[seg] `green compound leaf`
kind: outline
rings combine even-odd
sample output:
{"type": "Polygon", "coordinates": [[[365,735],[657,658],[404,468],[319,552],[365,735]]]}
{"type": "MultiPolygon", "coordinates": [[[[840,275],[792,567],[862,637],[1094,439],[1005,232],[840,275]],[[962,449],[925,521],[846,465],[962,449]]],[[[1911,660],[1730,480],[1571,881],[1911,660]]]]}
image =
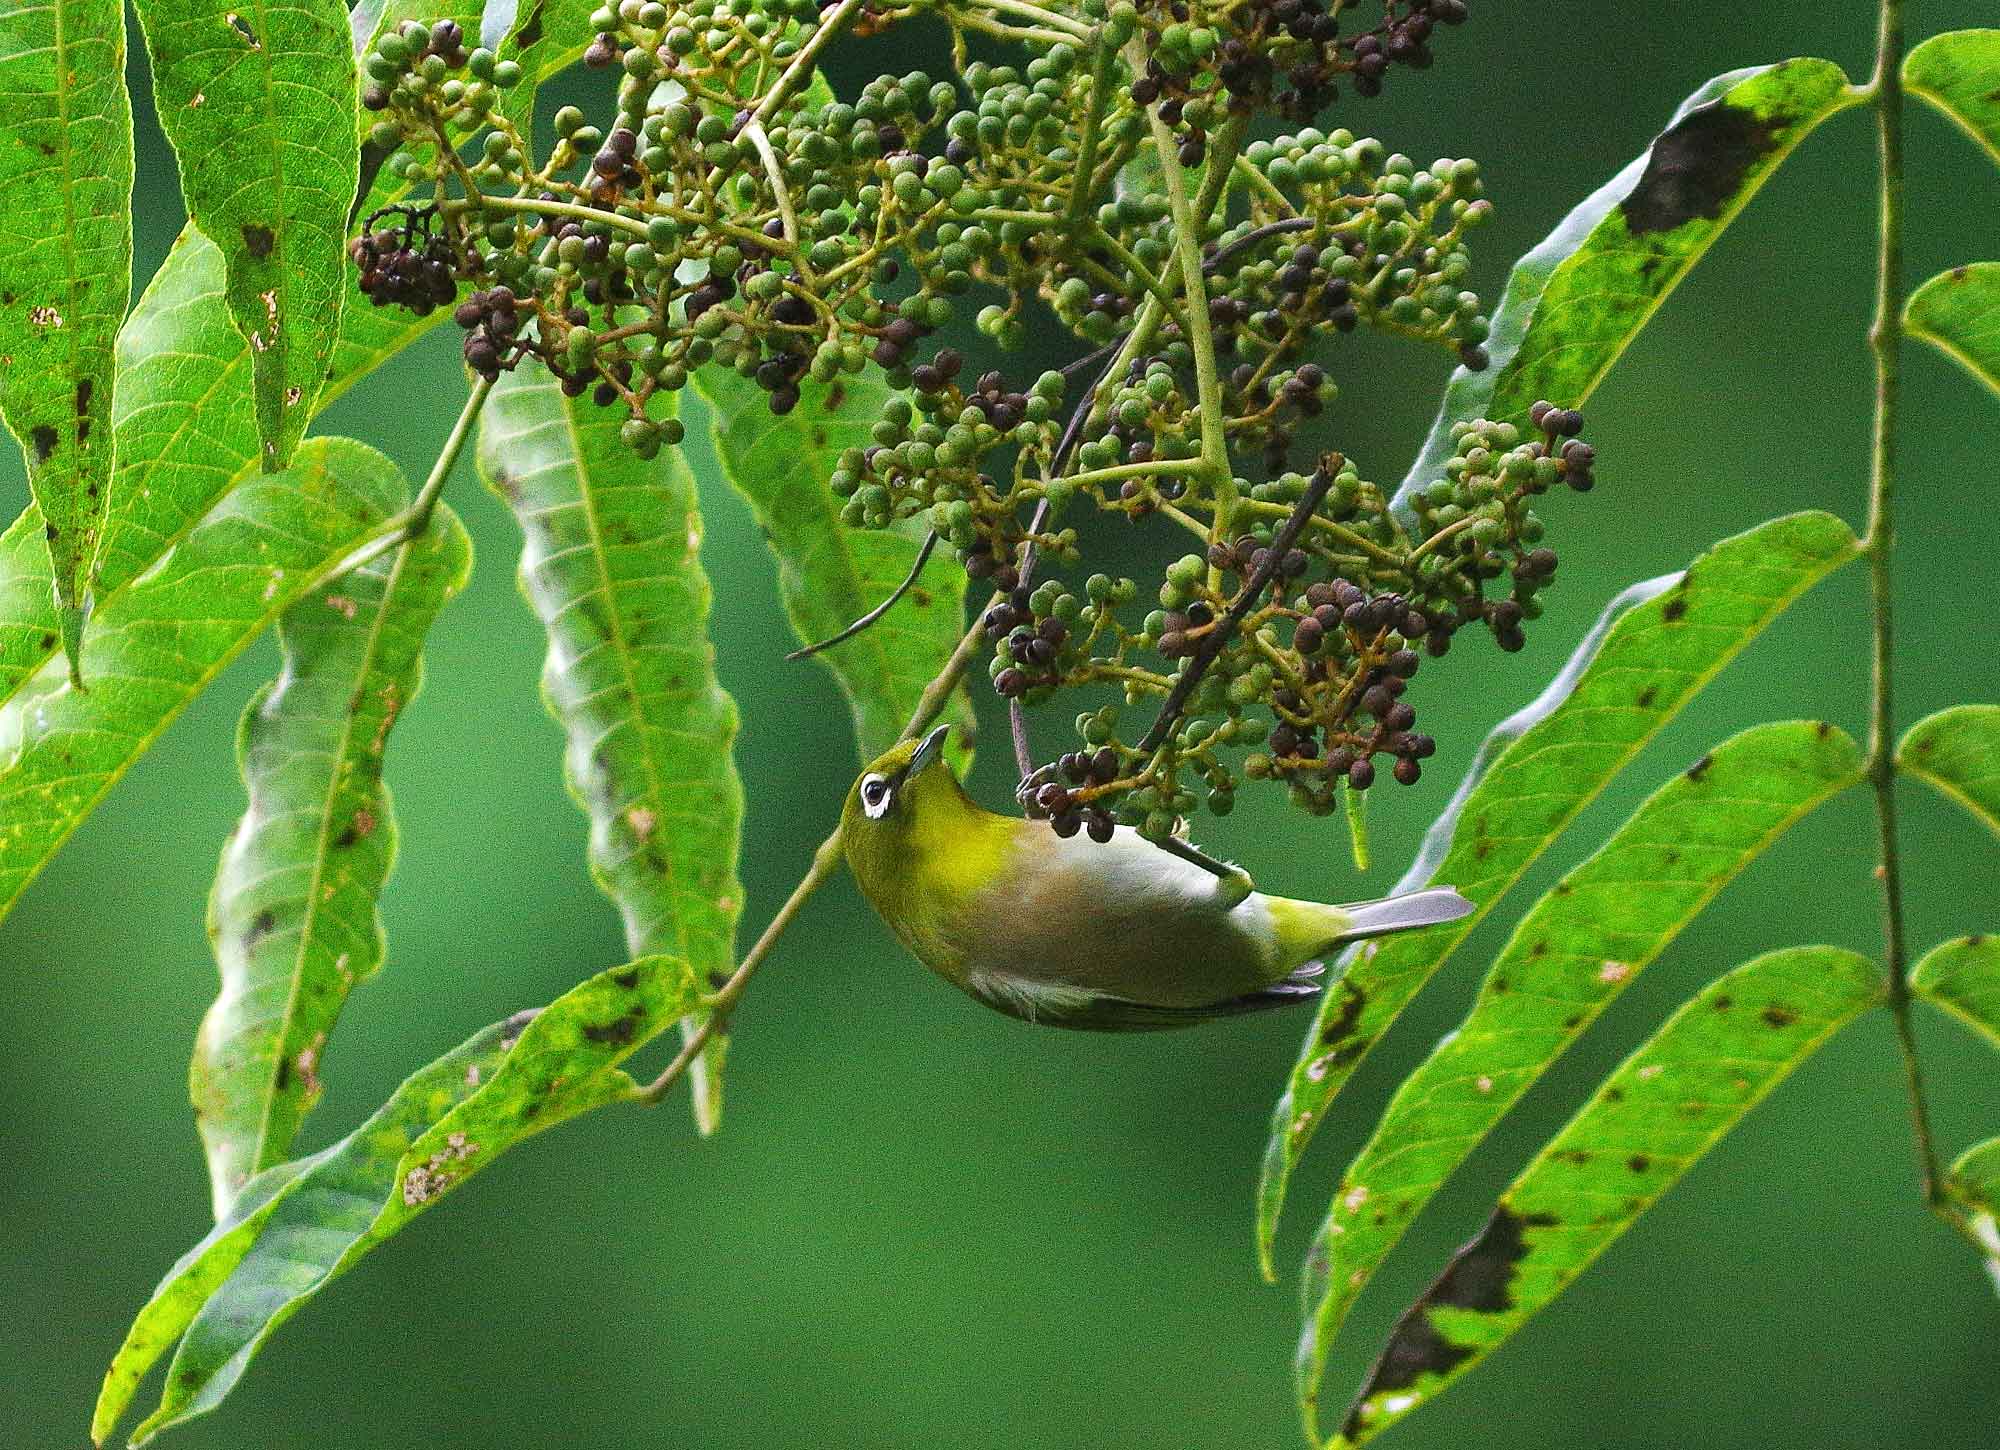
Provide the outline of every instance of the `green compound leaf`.
{"type": "MultiPolygon", "coordinates": [[[[150,568],[214,506],[259,451],[247,345],[228,319],[222,254],[191,226],[183,232],[118,336],[118,385],[112,419],[118,455],[97,572],[97,600],[150,568]]],[[[60,638],[42,517],[32,507],[0,536],[0,702],[11,696],[58,646],[60,638]]],[[[314,405],[322,410],[385,361],[447,318],[444,310],[420,319],[402,310],[344,306],[327,380],[314,405]]],[[[453,14],[473,33],[478,8],[463,1],[440,8],[418,0],[395,0],[380,23],[453,14]]],[[[540,64],[511,94],[532,93],[533,84],[569,62],[587,39],[566,32],[570,50],[537,52],[540,64]]],[[[379,179],[365,204],[370,210],[407,192],[405,182],[379,179]]],[[[371,35],[373,20],[357,10],[355,22],[371,35]]]]}
{"type": "Polygon", "coordinates": [[[1942,943],[1927,953],[1912,970],[1910,984],[1912,991],[1966,1024],[2000,1048],[2000,936],[1974,935],[1942,943]]]}
{"type": "Polygon", "coordinates": [[[1903,74],[1905,89],[1933,104],[2000,163],[2000,29],[1971,29],[1940,34],[1913,48],[1904,60],[1903,74]]]}
{"type": "Polygon", "coordinates": [[[284,468],[305,429],[325,377],[348,287],[343,229],[358,180],[355,67],[348,17],[339,0],[141,0],[137,7],[152,63],[158,118],[176,152],[190,220],[221,249],[227,270],[226,300],[236,328],[250,344],[253,405],[265,472],[284,468]]]}
{"type": "Polygon", "coordinates": [[[122,0],[27,0],[0,8],[0,190],[9,200],[0,215],[0,415],[21,444],[52,567],[54,595],[68,656],[76,663],[90,577],[110,496],[112,465],[113,342],[129,298],[131,280],[133,143],[130,102],[125,83],[125,24],[122,0]]]}
{"type": "MultiPolygon", "coordinates": [[[[914,564],[919,543],[903,533],[847,527],[828,484],[842,450],[871,445],[870,429],[890,393],[874,380],[847,379],[828,387],[805,381],[800,402],[786,417],[772,415],[762,389],[722,368],[706,368],[697,373],[697,384],[712,413],[715,450],[728,480],[748,502],[778,563],[780,596],[801,642],[827,639],[889,597],[914,564]]],[[[852,710],[861,759],[870,760],[896,742],[928,682],[938,674],[964,634],[963,574],[946,549],[938,549],[907,595],[872,627],[815,657],[831,668],[852,710]]],[[[962,770],[973,738],[969,697],[956,691],[945,717],[953,722],[955,765],[962,770]]]]}
{"type": "Polygon", "coordinates": [[[1904,326],[1908,335],[1927,341],[1961,365],[1986,387],[2000,394],[2000,262],[1983,262],[1960,266],[1932,278],[1912,293],[1905,307],[1904,326]]]}
{"type": "Polygon", "coordinates": [[[1973,704],[1949,708],[1920,721],[1907,732],[1897,748],[1896,763],[1899,771],[1927,782],[1950,799],[1957,801],[1995,833],[2000,835],[2000,704],[1973,704]]]}
{"type": "Polygon", "coordinates": [[[1604,845],[1541,898],[1521,922],[1487,977],[1469,1015],[1400,1086],[1374,1133],[1344,1175],[1314,1250],[1314,1262],[1326,1262],[1321,1298],[1306,1307],[1312,1323],[1298,1361],[1302,1410],[1313,1414],[1326,1355],[1358,1294],[1433,1194],[1538,1078],[1730,880],[1806,813],[1863,777],[1861,753],[1850,737],[1825,723],[1783,722],[1754,727],[1719,746],[1658,790],[1604,845]]]}
{"type": "Polygon", "coordinates": [[[247,1184],[228,1217],[174,1266],[141,1312],[107,1372],[91,1431],[102,1445],[157,1359],[178,1340],[159,1407],[133,1432],[132,1444],[217,1407],[273,1331],[362,1256],[516,1143],[583,1112],[624,1098],[633,1085],[617,1064],[698,1004],[699,988],[683,963],[669,958],[645,958],[590,978],[538,1013],[525,1013],[483,1031],[407,1080],[378,1112],[347,1137],[309,1158],[273,1168],[247,1184]]]}
{"type": "Polygon", "coordinates": [[[2000,1136],[1969,1149],[1953,1165],[1946,1183],[1946,1192],[1966,1212],[1968,1232],[1984,1250],[1988,1272],[2000,1290],[2000,1136]]]}
{"type": "Polygon", "coordinates": [[[1396,890],[1437,882],[1453,885],[1478,908],[1461,922],[1364,944],[1344,956],[1274,1113],[1259,1191],[1256,1240],[1266,1276],[1274,1277],[1271,1248],[1290,1176],[1341,1087],[1422,986],[1491,907],[1575,817],[1685,703],[1798,596],[1859,551],[1848,525],[1827,513],[1806,512],[1777,519],[1717,545],[1684,572],[1635,586],[1612,604],[1563,670],[1537,700],[1495,728],[1396,890]]]}
{"type": "Polygon", "coordinates": [[[1525,425],[1532,403],[1544,398],[1566,407],[1580,406],[1665,299],[1796,145],[1819,123],[1857,100],[1839,66],[1824,60],[1804,58],[1722,74],[1691,94],[1647,151],[1571,212],[1549,236],[1516,264],[1493,320],[1487,369],[1455,371],[1425,445],[1397,493],[1398,502],[1441,477],[1454,449],[1451,426],[1475,416],[1525,425]]]}
{"type": "Polygon", "coordinates": [[[1560,1293],[1784,1078],[1842,1026],[1883,999],[1883,974],[1867,959],[1844,949],[1816,945],[1770,952],[1728,972],[1686,1004],[1619,1069],[1501,1196],[1492,1219],[1399,1322],[1330,1446],[1356,1446],[1374,1437],[1472,1369],[1560,1293]]]}
{"type": "Polygon", "coordinates": [[[179,713],[269,622],[315,588],[355,547],[377,532],[404,501],[408,490],[396,465],[371,448],[348,439],[315,439],[299,448],[293,467],[278,476],[251,476],[184,540],[161,568],[100,605],[83,653],[88,692],[64,681],[59,666],[51,666],[0,710],[0,918],[97,802],[179,713]]]}
{"type": "Polygon", "coordinates": [[[189,1079],[219,1221],[247,1179],[285,1159],[299,1127],[320,1094],[326,1043],[352,985],[379,970],[385,949],[377,902],[395,857],[396,828],[382,769],[388,733],[422,686],[421,643],[439,611],[470,574],[471,544],[458,520],[441,504],[425,535],[305,595],[278,622],[283,668],[249,703],[238,735],[238,756],[250,803],[223,854],[209,908],[208,931],[223,983],[197,1038],[189,1079]]]}
{"type": "MultiPolygon", "coordinates": [[[[567,737],[566,775],[572,794],[590,818],[589,863],[594,880],[621,910],[632,955],[671,951],[704,981],[719,985],[734,968],[742,792],[731,749],[738,722],[734,703],[717,682],[707,625],[712,592],[699,558],[701,523],[693,477],[675,447],[646,462],[620,441],[621,414],[565,397],[553,377],[539,370],[502,375],[482,413],[478,463],[490,487],[510,506],[523,532],[520,587],[549,634],[543,696],[567,737]]],[[[704,1132],[718,1126],[723,1043],[713,1038],[694,1076],[695,1117],[704,1132]]]]}

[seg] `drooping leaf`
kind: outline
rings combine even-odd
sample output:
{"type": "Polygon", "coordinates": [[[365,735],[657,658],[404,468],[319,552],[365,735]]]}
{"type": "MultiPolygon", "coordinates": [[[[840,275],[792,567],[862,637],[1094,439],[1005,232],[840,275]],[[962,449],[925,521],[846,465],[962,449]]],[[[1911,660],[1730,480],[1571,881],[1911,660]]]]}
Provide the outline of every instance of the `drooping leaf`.
{"type": "Polygon", "coordinates": [[[51,560],[56,607],[72,662],[79,648],[89,577],[110,496],[112,453],[113,342],[129,298],[131,280],[133,145],[130,102],[124,79],[125,25],[122,0],[26,0],[0,8],[0,190],[8,199],[0,214],[0,415],[21,445],[51,560]]]}
{"type": "Polygon", "coordinates": [[[223,983],[198,1036],[189,1079],[219,1221],[246,1180],[285,1159],[303,1118],[319,1097],[327,1040],[352,985],[379,969],[385,950],[377,903],[395,857],[396,826],[382,771],[388,733],[422,686],[421,645],[437,613],[470,573],[471,543],[449,507],[440,505],[425,535],[307,594],[278,621],[283,668],[249,703],[239,732],[238,753],[250,803],[225,849],[209,907],[208,931],[223,983]]]}
{"type": "MultiPolygon", "coordinates": [[[[771,413],[763,390],[723,368],[706,368],[697,373],[697,385],[712,413],[715,451],[729,481],[748,502],[778,562],[780,595],[801,642],[825,640],[887,598],[911,570],[919,543],[903,533],[844,526],[828,484],[842,450],[871,444],[869,431],[889,393],[875,380],[847,379],[826,388],[807,381],[796,409],[782,418],[771,413]]],[[[913,589],[871,628],[815,657],[831,668],[852,710],[860,757],[869,760],[896,742],[926,685],[937,675],[964,633],[963,572],[942,548],[934,553],[913,589]]],[[[961,691],[948,709],[955,747],[969,750],[973,716],[961,691]]]]}
{"type": "MultiPolygon", "coordinates": [[[[1862,777],[1861,753],[1850,737],[1825,723],[1783,722],[1754,727],[1717,747],[1653,794],[1604,845],[1541,898],[1523,919],[1491,969],[1467,1018],[1400,1086],[1373,1134],[1343,1176],[1315,1251],[1327,1259],[1325,1298],[1307,1308],[1316,1320],[1314,1344],[1329,1348],[1363,1286],[1436,1191],[1539,1077],[1729,881],[1805,814],[1862,777]]],[[[1312,1412],[1325,1356],[1311,1352],[1299,1364],[1302,1405],[1312,1412]]]]}
{"type": "Polygon", "coordinates": [[[1904,59],[1903,76],[1906,89],[1934,105],[2000,163],[2000,29],[1968,29],[1936,35],[1913,48],[1904,59]]]}
{"type": "Polygon", "coordinates": [[[189,217],[224,255],[229,315],[250,345],[253,407],[264,471],[282,469],[302,436],[325,378],[348,288],[343,231],[358,179],[355,66],[347,12],[338,0],[139,0],[137,8],[152,64],[158,118],[176,152],[189,217]]]}
{"type": "MultiPolygon", "coordinates": [[[[221,253],[192,225],[183,231],[118,336],[118,388],[112,422],[117,445],[117,463],[97,571],[98,600],[150,567],[210,510],[258,450],[247,345],[228,319],[221,253]]],[[[32,507],[0,536],[0,701],[12,695],[58,645],[60,637],[41,513],[32,507]]],[[[339,335],[316,407],[323,410],[379,365],[446,319],[445,310],[420,318],[404,311],[356,304],[341,309],[339,335]]],[[[394,0],[373,15],[381,23],[458,14],[462,23],[477,24],[477,7],[464,0],[441,6],[422,0],[394,0]]],[[[564,29],[566,50],[541,49],[523,61],[526,77],[511,95],[532,95],[535,84],[573,60],[583,41],[564,29]]],[[[405,194],[407,182],[380,177],[363,206],[371,209],[405,194]]],[[[370,17],[357,10],[363,45],[374,32],[370,17]]]]}
{"type": "Polygon", "coordinates": [[[1912,970],[1909,981],[1912,991],[1989,1039],[1996,1047],[2000,1047],[2000,936],[1974,935],[1944,942],[1927,953],[1912,970]]]}
{"type": "Polygon", "coordinates": [[[0,918],[89,811],[176,716],[269,622],[309,591],[402,505],[408,490],[394,463],[354,440],[328,438],[302,445],[292,468],[277,476],[252,476],[182,541],[164,567],[107,599],[98,609],[83,653],[88,691],[78,691],[53,664],[0,710],[0,918]]]}
{"type": "Polygon", "coordinates": [[[1926,781],[1944,795],[1958,802],[1996,834],[2000,834],[2000,705],[1976,704],[1952,707],[1919,721],[1905,734],[1897,749],[1896,762],[1899,771],[1926,781]]]}
{"type": "Polygon", "coordinates": [[[1493,320],[1487,369],[1455,371],[1428,439],[1396,495],[1398,502],[1441,477],[1453,452],[1452,425],[1476,417],[1523,424],[1538,398],[1571,408],[1580,406],[1665,299],[1790,152],[1818,123],[1857,100],[1840,68],[1825,60],[1804,58],[1722,74],[1691,94],[1646,152],[1573,210],[1550,235],[1516,264],[1493,320]]]}
{"type": "Polygon", "coordinates": [[[1884,978],[1871,961],[1845,949],[1817,945],[1773,951],[1732,970],[1688,1002],[1620,1068],[1502,1195],[1491,1219],[1398,1323],[1330,1446],[1346,1447],[1370,1440],[1472,1369],[1560,1293],[1784,1078],[1843,1025],[1882,999],[1884,978]]]}
{"type": "Polygon", "coordinates": [[[1290,1175],[1340,1088],[1410,1000],[1491,907],[1568,824],[1683,705],[1799,595],[1858,551],[1857,540],[1842,520],[1812,511],[1777,519],[1718,544],[1682,574],[1647,582],[1617,599],[1540,698],[1495,728],[1396,890],[1433,882],[1453,885],[1475,903],[1476,911],[1458,923],[1368,943],[1343,957],[1344,972],[1327,992],[1275,1112],[1259,1190],[1257,1241],[1265,1273],[1272,1276],[1271,1248],[1290,1175]]]}
{"type": "MultiPolygon", "coordinates": [[[[701,520],[692,476],[676,448],[645,462],[620,441],[620,416],[568,397],[544,370],[502,376],[481,416],[479,464],[488,483],[512,510],[523,531],[522,591],[549,634],[543,694],[566,736],[565,769],[571,792],[590,818],[589,863],[594,880],[620,909],[632,955],[672,952],[703,980],[717,984],[732,971],[742,890],[736,876],[743,797],[732,754],[736,707],[717,682],[707,624],[712,592],[699,557],[701,520]]],[[[720,1113],[721,1038],[715,1037],[694,1079],[697,1122],[712,1132],[720,1113]]]]}
{"type": "Polygon", "coordinates": [[[1904,327],[1908,335],[1927,341],[1961,365],[1988,388],[2000,394],[2000,262],[1980,262],[1953,268],[1930,279],[1911,295],[1905,306],[1904,327]]]}
{"type": "Polygon", "coordinates": [[[698,1003],[698,986],[682,962],[647,957],[589,979],[544,1009],[486,1029],[410,1078],[374,1116],[345,1138],[307,1159],[273,1168],[246,1185],[230,1215],[170,1271],[137,1319],[109,1369],[93,1420],[92,1435],[101,1444],[129,1404],[151,1365],[178,1340],[159,1407],[133,1432],[132,1444],[213,1409],[229,1392],[272,1332],[360,1257],[517,1143],[578,1114],[625,1097],[633,1085],[618,1064],[698,1003]]]}
{"type": "Polygon", "coordinates": [[[1986,1256],[1986,1268],[2000,1290],[2000,1136],[1968,1149],[1953,1165],[1947,1181],[1947,1191],[1966,1214],[1969,1233],[1982,1248],[1986,1256]]]}

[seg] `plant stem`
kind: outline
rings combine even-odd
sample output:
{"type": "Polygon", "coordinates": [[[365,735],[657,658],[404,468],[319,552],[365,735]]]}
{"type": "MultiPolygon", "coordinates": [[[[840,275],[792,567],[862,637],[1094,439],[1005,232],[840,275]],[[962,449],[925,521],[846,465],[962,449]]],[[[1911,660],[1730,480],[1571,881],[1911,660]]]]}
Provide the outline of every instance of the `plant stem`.
{"type": "MultiPolygon", "coordinates": [[[[812,895],[835,873],[842,860],[840,827],[836,827],[816,848],[809,868],[726,982],[703,1005],[709,1015],[686,1037],[679,1052],[653,1081],[632,1090],[628,1099],[649,1106],[657,1105],[699,1056],[706,1044],[726,1027],[728,1016],[755,974],[812,895]]],[[[961,638],[947,662],[925,688],[900,738],[906,741],[922,733],[941,714],[953,690],[968,669],[984,638],[983,625],[976,619],[961,638]]]]}
{"type": "Polygon", "coordinates": [[[1096,55],[1093,63],[1091,99],[1081,129],[1075,181],[1063,215],[1063,225],[1066,230],[1074,228],[1082,218],[1091,199],[1102,117],[1108,103],[1111,90],[1111,71],[1115,58],[1115,49],[1100,34],[1096,43],[1096,55]]]}
{"type": "Polygon", "coordinates": [[[1876,63],[1869,91],[1876,114],[1879,155],[1879,222],[1876,306],[1869,336],[1875,371],[1868,530],[1864,546],[1869,560],[1873,625],[1872,682],[1867,773],[1873,789],[1878,827],[1889,1007],[1904,1068],[1924,1200],[1936,1211],[1945,1212],[1942,1179],[1912,1027],[1893,759],[1893,625],[1894,471],[1900,399],[1903,175],[1903,96],[1901,69],[1905,44],[1902,0],[1880,0],[1876,63]]]}
{"type": "Polygon", "coordinates": [[[814,32],[802,45],[776,83],[760,102],[751,119],[759,123],[769,121],[791,96],[808,82],[819,55],[845,28],[847,23],[862,6],[863,0],[840,0],[833,8],[822,15],[814,32]]]}

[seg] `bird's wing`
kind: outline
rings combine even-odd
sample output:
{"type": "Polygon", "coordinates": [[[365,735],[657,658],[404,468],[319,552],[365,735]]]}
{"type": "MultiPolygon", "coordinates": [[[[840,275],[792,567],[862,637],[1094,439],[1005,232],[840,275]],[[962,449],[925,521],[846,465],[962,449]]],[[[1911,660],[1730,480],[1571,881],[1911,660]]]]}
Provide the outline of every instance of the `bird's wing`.
{"type": "Polygon", "coordinates": [[[1282,980],[1262,989],[1213,1003],[1189,1007],[1159,1006],[1066,985],[1051,984],[993,971],[969,973],[964,988],[987,1006],[1029,1023],[1075,1029],[1112,1032],[1168,1030],[1196,1025],[1213,1019],[1295,1005],[1316,999],[1321,991],[1322,963],[1309,962],[1282,980]]]}

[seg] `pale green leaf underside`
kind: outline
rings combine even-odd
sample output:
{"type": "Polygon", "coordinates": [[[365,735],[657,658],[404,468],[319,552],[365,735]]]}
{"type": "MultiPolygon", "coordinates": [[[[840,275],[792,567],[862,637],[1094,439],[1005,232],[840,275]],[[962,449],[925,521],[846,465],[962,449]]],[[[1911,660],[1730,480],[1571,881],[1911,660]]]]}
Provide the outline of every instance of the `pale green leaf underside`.
{"type": "Polygon", "coordinates": [[[251,477],[184,539],[164,567],[100,605],[84,645],[85,692],[74,688],[54,663],[0,710],[0,916],[4,916],[27,885],[81,820],[170,722],[268,623],[309,590],[402,505],[408,490],[398,469],[380,453],[350,439],[316,439],[301,448],[285,474],[251,477]]]}
{"type": "Polygon", "coordinates": [[[125,83],[125,22],[121,0],[25,0],[0,7],[0,191],[8,200],[0,215],[0,415],[21,445],[52,565],[55,598],[73,651],[110,493],[112,466],[113,345],[131,286],[133,147],[131,109],[125,83]]]}
{"type": "MultiPolygon", "coordinates": [[[[784,417],[773,416],[760,387],[719,367],[699,372],[696,383],[713,416],[714,447],[729,481],[747,500],[778,562],[780,595],[798,638],[808,643],[826,639],[889,597],[914,564],[918,543],[899,532],[848,528],[828,483],[842,450],[871,444],[870,430],[890,392],[876,380],[848,378],[827,389],[807,381],[796,409],[784,417]]],[[[909,594],[867,631],[814,657],[832,669],[852,710],[860,757],[869,760],[897,741],[926,685],[939,673],[964,632],[964,574],[945,548],[937,550],[909,594]]],[[[947,711],[957,746],[970,747],[972,722],[969,700],[959,691],[947,711]]]]}
{"type": "Polygon", "coordinates": [[[1994,832],[2000,835],[2000,704],[1972,704],[1952,707],[1924,719],[1910,728],[1898,746],[1896,760],[1899,771],[1923,780],[1961,805],[1994,832]]]}
{"type": "MultiPolygon", "coordinates": [[[[732,971],[743,890],[736,878],[743,796],[731,749],[738,721],[733,700],[719,687],[707,624],[713,594],[699,557],[701,523],[694,481],[677,448],[643,461],[619,440],[623,413],[567,397],[546,371],[524,369],[501,377],[480,418],[479,465],[490,487],[506,502],[523,530],[520,587],[548,634],[543,696],[566,736],[565,776],[588,820],[591,876],[620,909],[633,956],[671,952],[706,982],[718,983],[732,971]]],[[[712,1131],[720,1109],[721,1044],[717,1042],[695,1084],[698,1122],[712,1131]]]]}
{"type": "Polygon", "coordinates": [[[1882,999],[1883,977],[1872,962],[1845,949],[1817,945],[1775,951],[1732,970],[1689,1001],[1622,1066],[1506,1190],[1488,1224],[1399,1322],[1331,1446],[1352,1446],[1369,1440],[1467,1373],[1556,1297],[1756,1104],[1839,1028],[1882,999]]]}
{"type": "Polygon", "coordinates": [[[1637,587],[1612,607],[1542,697],[1496,728],[1397,889],[1437,882],[1456,886],[1478,909],[1457,924],[1380,940],[1344,957],[1344,974],[1327,993],[1273,1117],[1259,1193],[1257,1239],[1265,1271],[1290,1175],[1341,1086],[1434,971],[1550,843],[1684,704],[1797,597],[1858,550],[1852,530],[1832,515],[1811,512],[1783,517],[1718,544],[1682,574],[1637,587]]]}
{"type": "Polygon", "coordinates": [[[1427,441],[1398,492],[1398,500],[1440,478],[1453,451],[1452,425],[1475,416],[1523,424],[1537,399],[1579,407],[1668,295],[1797,144],[1820,122],[1856,100],[1840,67],[1824,60],[1803,58],[1717,76],[1689,97],[1649,150],[1574,209],[1548,237],[1516,264],[1493,320],[1487,369],[1455,371],[1427,441]]]}
{"type": "Polygon", "coordinates": [[[2000,29],[1970,29],[1936,35],[1911,50],[1903,63],[1906,89],[1932,103],[2000,163],[2000,29]]]}
{"type": "Polygon", "coordinates": [[[421,643],[438,612],[469,575],[472,546],[457,518],[441,504],[425,535],[306,594],[279,620],[282,670],[250,700],[239,731],[238,754],[249,805],[225,848],[209,905],[208,932],[221,977],[221,992],[203,1020],[190,1070],[190,1090],[207,1156],[217,1219],[249,1177],[285,1159],[305,1115],[320,1096],[327,1040],[351,987],[380,968],[385,950],[377,903],[396,854],[396,825],[382,773],[386,738],[422,685],[421,643]]]}
{"type": "MultiPolygon", "coordinates": [[[[1312,1342],[1329,1349],[1357,1295],[1430,1198],[1523,1094],[1729,881],[1805,814],[1862,777],[1861,753],[1847,734],[1820,722],[1781,722],[1754,727],[1719,746],[1655,792],[1596,853],[1566,875],[1524,917],[1487,976],[1469,1015],[1401,1085],[1372,1136],[1342,1177],[1314,1254],[1327,1265],[1312,1342]]],[[[1307,1352],[1299,1363],[1302,1408],[1313,1412],[1325,1355],[1307,1352]]]]}
{"type": "Polygon", "coordinates": [[[189,217],[224,255],[228,309],[237,329],[250,344],[253,406],[264,470],[283,468],[304,432],[325,377],[349,289],[343,234],[358,175],[354,55],[346,10],[339,0],[140,0],[137,8],[152,64],[158,118],[176,152],[189,217]]]}
{"type": "Polygon", "coordinates": [[[2000,1047],[2000,935],[1973,935],[1948,941],[1930,950],[1911,971],[1911,990],[1983,1035],[1996,1047],[2000,1047]]]}
{"type": "Polygon", "coordinates": [[[1930,279],[1911,295],[1905,306],[1904,325],[1909,335],[1927,341],[1953,359],[1987,387],[2000,394],[2000,262],[1980,262],[1953,268],[1930,279]]]}
{"type": "Polygon", "coordinates": [[[307,1159],[273,1168],[247,1184],[230,1215],[171,1270],[139,1315],[108,1371],[91,1430],[100,1444],[123,1414],[152,1364],[178,1340],[159,1407],[133,1433],[132,1444],[216,1407],[272,1332],[327,1284],[422,1211],[525,1137],[626,1095],[632,1084],[617,1064],[696,1005],[699,989],[683,964],[670,958],[645,958],[589,979],[544,1009],[486,1029],[406,1081],[382,1108],[347,1137],[307,1159]]]}
{"type": "Polygon", "coordinates": [[[1967,1214],[1967,1225],[1971,1235],[1985,1251],[1987,1270],[2000,1290],[2000,1136],[1968,1149],[1953,1165],[1947,1183],[1947,1190],[1967,1214]]]}

